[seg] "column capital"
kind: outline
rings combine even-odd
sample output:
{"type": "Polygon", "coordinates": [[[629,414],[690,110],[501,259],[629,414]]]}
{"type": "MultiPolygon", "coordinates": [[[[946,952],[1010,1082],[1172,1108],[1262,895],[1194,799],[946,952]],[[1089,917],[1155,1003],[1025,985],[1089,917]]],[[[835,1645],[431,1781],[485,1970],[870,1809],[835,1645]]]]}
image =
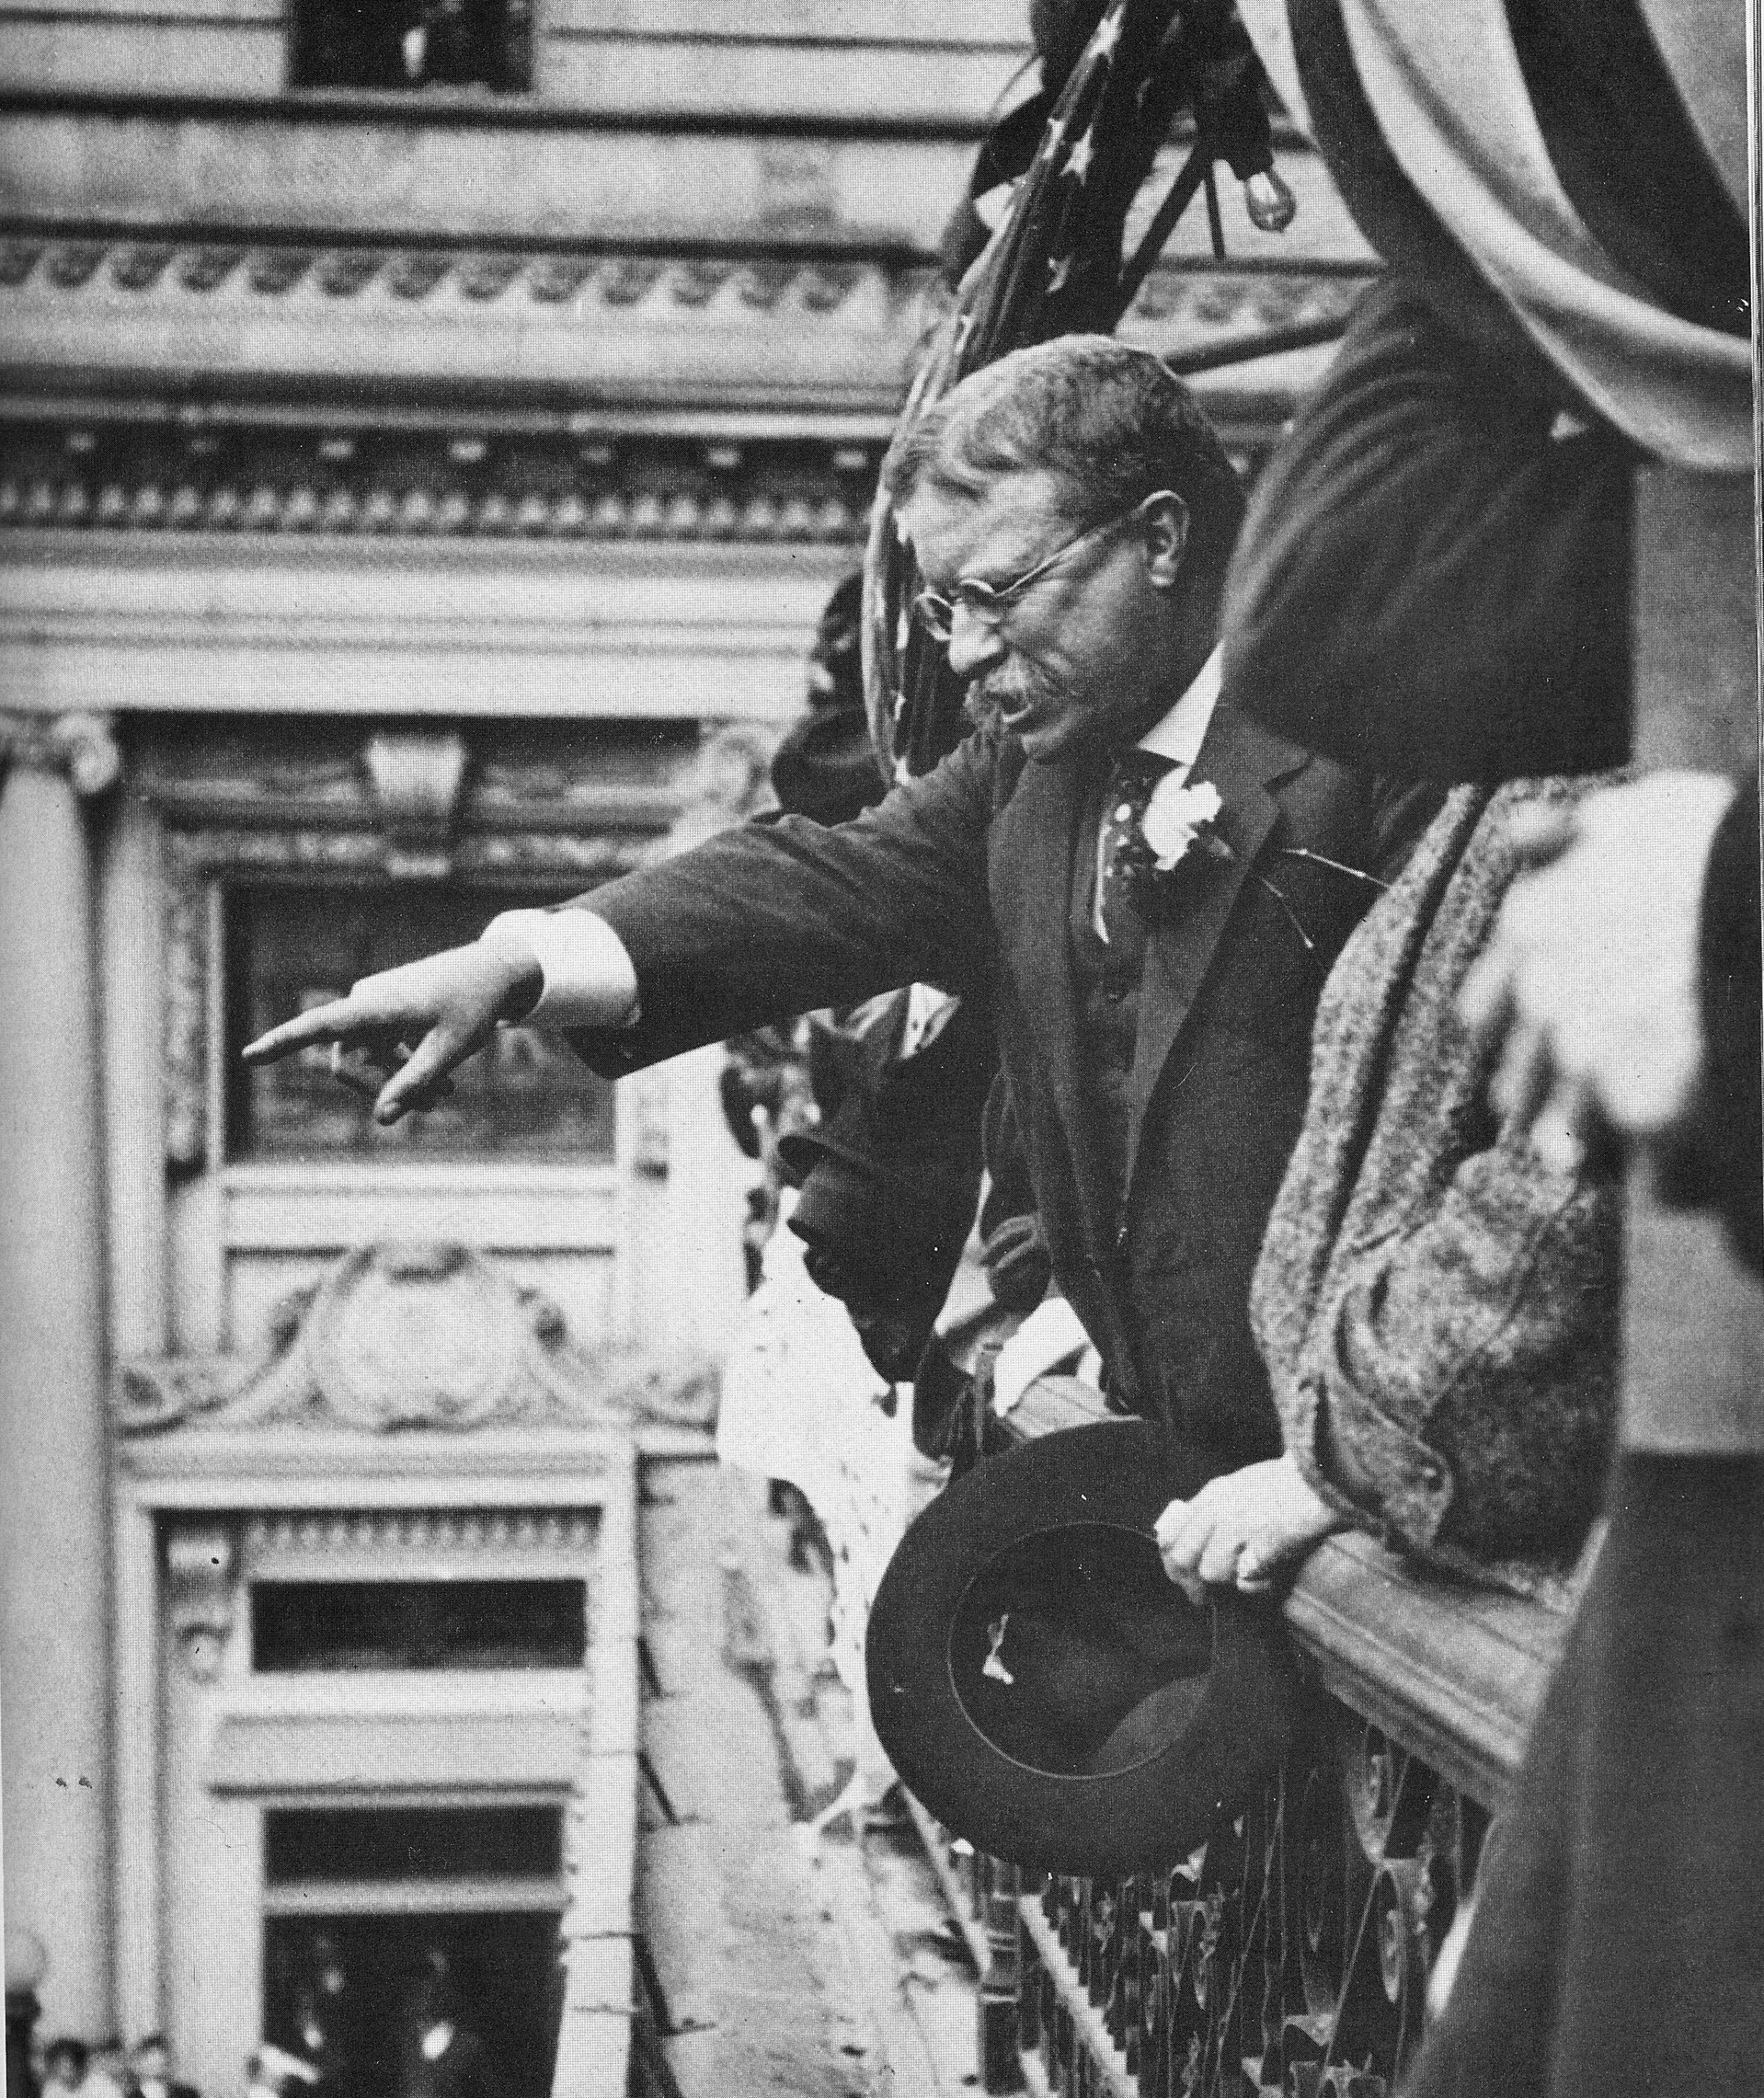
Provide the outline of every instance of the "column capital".
{"type": "Polygon", "coordinates": [[[122,760],[115,735],[114,716],[94,711],[79,711],[41,714],[0,711],[0,778],[13,765],[62,773],[79,796],[92,797],[106,792],[120,777],[122,760]]]}

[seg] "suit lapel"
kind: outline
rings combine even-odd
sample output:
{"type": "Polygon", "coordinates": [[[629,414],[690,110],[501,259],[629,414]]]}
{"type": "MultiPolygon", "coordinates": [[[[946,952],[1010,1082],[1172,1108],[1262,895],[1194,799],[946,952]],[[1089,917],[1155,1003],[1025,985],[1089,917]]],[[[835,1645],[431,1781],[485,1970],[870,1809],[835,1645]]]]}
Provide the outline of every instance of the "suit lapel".
{"type": "Polygon", "coordinates": [[[1212,781],[1223,804],[1217,827],[1234,856],[1199,870],[1192,892],[1167,913],[1159,913],[1149,929],[1140,998],[1125,1171],[1125,1188],[1131,1191],[1145,1115],[1166,1061],[1183,1030],[1238,897],[1279,815],[1279,804],[1267,787],[1308,762],[1305,752],[1225,706],[1216,707],[1191,774],[1192,782],[1212,781]]]}
{"type": "Polygon", "coordinates": [[[991,852],[995,871],[992,889],[1004,954],[1042,1062],[1071,1156],[1084,1215],[1094,1234],[1107,1234],[1114,1201],[1082,1089],[1077,1008],[1067,928],[1077,832],[1085,800],[1080,776],[1068,765],[1026,764],[1019,784],[992,829],[991,852]]]}

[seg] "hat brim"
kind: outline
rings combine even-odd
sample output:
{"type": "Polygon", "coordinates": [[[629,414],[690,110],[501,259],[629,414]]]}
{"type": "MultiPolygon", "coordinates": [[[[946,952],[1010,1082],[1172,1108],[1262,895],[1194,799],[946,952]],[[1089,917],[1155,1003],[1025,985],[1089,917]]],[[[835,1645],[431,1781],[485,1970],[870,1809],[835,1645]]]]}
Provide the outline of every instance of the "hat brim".
{"type": "Polygon", "coordinates": [[[1121,1419],[1063,1430],[986,1461],[945,1490],[907,1531],[884,1574],[869,1619],[866,1661],[872,1717],[882,1746],[905,1783],[941,1823],[984,1851],[1028,1868],[1110,1878],[1169,1865],[1192,1852],[1220,1814],[1233,1810],[1279,1765],[1300,1695],[1297,1668],[1276,1613],[1226,1591],[1190,1605],[1173,1587],[1133,1606],[1161,1619],[1135,1660],[1100,1646],[1071,1679],[1086,1683],[1086,1710],[1049,1715],[1049,1739],[1082,1740],[1086,1728],[1104,1737],[1085,1768],[1043,1767],[1062,1760],[1015,1755],[977,1719],[991,1693],[978,1687],[971,1598],[994,1598],[1026,1549],[1045,1561],[1069,1552],[1077,1571],[1100,1541],[1100,1564],[1156,1551],[1154,1524],[1170,1500],[1190,1498],[1221,1465],[1150,1422],[1121,1419]],[[1095,1682],[1113,1673],[1115,1704],[1088,1710],[1095,1682]],[[1146,1652],[1168,1655],[1168,1680],[1148,1678],[1146,1652]]]}

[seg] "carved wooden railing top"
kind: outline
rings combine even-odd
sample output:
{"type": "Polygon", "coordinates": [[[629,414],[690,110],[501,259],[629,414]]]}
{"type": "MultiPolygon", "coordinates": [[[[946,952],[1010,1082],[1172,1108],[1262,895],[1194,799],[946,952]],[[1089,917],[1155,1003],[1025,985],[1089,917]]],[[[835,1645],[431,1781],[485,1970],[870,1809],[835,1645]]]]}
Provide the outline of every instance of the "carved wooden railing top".
{"type": "Polygon", "coordinates": [[[1283,1614],[1298,1646],[1310,1657],[1323,1689],[1427,1761],[1444,1778],[1490,1810],[1499,1806],[1517,1768],[1532,1717],[1559,1650],[1567,1620],[1562,1610],[1521,1597],[1441,1581],[1418,1572],[1370,1537],[1349,1532],[1326,1541],[1304,1564],[1284,1605],[1283,1614]]]}

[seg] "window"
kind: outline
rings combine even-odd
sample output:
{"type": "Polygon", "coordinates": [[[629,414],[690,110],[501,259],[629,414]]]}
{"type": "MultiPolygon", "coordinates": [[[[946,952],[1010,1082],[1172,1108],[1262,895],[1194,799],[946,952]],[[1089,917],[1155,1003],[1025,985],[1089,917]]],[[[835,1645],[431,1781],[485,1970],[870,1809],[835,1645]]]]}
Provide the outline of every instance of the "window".
{"type": "Polygon", "coordinates": [[[228,1153],[230,1158],[542,1156],[610,1160],[614,1148],[614,1088],[592,1071],[556,1034],[506,1028],[454,1075],[452,1094],[433,1110],[384,1130],[373,1121],[370,1101],[332,1076],[328,1050],[310,1050],[266,1069],[247,1069],[238,1059],[243,1042],[304,1010],[344,994],[356,979],[472,939],[499,910],[551,899],[442,888],[312,887],[237,888],[228,892],[228,1153]]]}
{"type": "Polygon", "coordinates": [[[561,1871],[561,1815],[556,1807],[270,1810],[265,1815],[265,1881],[270,1888],[346,1882],[370,1883],[515,1876],[525,1879],[556,1878],[561,1871]]]}
{"type": "Polygon", "coordinates": [[[531,17],[528,0],[294,0],[289,80],[295,88],[411,90],[429,88],[479,88],[497,92],[525,92],[531,82],[531,17]]]}
{"type": "Polygon", "coordinates": [[[251,1588],[253,1669],[274,1673],[335,1671],[578,1668],[584,1661],[587,1643],[585,1583],[578,1579],[487,1581],[259,1582],[251,1588]]]}

